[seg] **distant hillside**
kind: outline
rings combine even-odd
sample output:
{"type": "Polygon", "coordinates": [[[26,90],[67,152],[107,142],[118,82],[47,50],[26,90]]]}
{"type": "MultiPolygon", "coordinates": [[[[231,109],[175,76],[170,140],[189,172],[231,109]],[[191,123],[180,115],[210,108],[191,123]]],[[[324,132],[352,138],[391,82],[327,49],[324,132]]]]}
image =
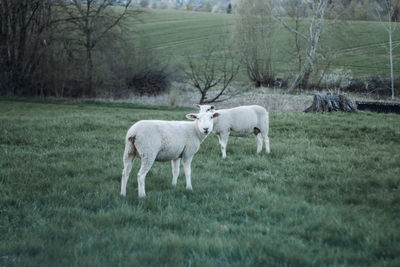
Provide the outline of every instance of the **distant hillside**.
{"type": "Polygon", "coordinates": [[[205,41],[210,40],[214,40],[218,38],[230,38],[232,29],[234,24],[234,16],[227,14],[215,14],[207,12],[176,11],[174,10],[155,10],[149,9],[144,16],[144,23],[138,26],[141,32],[147,38],[151,39],[151,45],[155,48],[160,49],[171,55],[171,54],[179,56],[185,51],[189,51],[194,54],[198,54],[205,41]]]}
{"type": "MultiPolygon", "coordinates": [[[[169,56],[171,61],[177,63],[182,62],[185,53],[199,54],[201,49],[208,40],[218,41],[222,38],[228,39],[232,37],[232,31],[235,21],[234,15],[220,13],[198,12],[168,10],[148,9],[144,17],[144,23],[138,27],[145,37],[149,39],[150,45],[169,56]]],[[[388,60],[386,52],[381,43],[387,40],[386,34],[379,23],[366,21],[350,21],[331,29],[331,33],[323,35],[322,40],[323,47],[327,47],[327,56],[332,56],[330,68],[337,72],[347,70],[356,75],[366,76],[375,75],[388,75],[388,60]]],[[[294,43],[293,35],[277,25],[278,32],[274,49],[274,66],[277,72],[286,73],[293,70],[293,54],[291,53],[294,43]]],[[[400,45],[394,52],[395,69],[396,73],[400,73],[400,45]]],[[[400,29],[394,35],[394,43],[400,43],[400,29]]]]}
{"type": "MultiPolygon", "coordinates": [[[[189,3],[195,5],[202,5],[206,3],[207,2],[209,2],[213,4],[224,3],[226,3],[235,2],[231,0],[148,0],[146,1],[150,3],[148,4],[165,2],[168,3],[185,4],[189,3]]],[[[114,2],[116,3],[123,4],[127,2],[127,0],[115,0],[114,2]]],[[[133,0],[132,3],[133,4],[140,4],[141,1],[144,1],[142,0],[133,0]]]]}

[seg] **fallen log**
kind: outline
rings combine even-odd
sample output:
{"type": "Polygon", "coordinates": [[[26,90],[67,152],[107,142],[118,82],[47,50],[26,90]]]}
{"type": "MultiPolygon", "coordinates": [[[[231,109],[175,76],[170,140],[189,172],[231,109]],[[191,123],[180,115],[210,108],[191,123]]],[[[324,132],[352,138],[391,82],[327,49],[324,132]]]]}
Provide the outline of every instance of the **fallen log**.
{"type": "Polygon", "coordinates": [[[314,95],[314,97],[313,102],[311,106],[307,108],[304,112],[311,112],[309,111],[317,112],[321,112],[342,111],[347,112],[352,111],[356,111],[357,109],[357,105],[344,94],[335,95],[329,94],[324,94],[318,93],[314,95]]]}

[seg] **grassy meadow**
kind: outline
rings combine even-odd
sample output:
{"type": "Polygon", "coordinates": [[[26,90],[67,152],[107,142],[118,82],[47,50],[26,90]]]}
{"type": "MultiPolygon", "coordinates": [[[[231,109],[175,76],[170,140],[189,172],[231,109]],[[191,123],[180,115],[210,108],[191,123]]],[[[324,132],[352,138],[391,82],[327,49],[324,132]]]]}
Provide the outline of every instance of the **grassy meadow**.
{"type": "Polygon", "coordinates": [[[140,160],[135,160],[125,199],[119,196],[125,133],[132,124],[141,119],[183,120],[185,114],[194,110],[139,105],[91,102],[56,102],[22,101],[0,99],[0,266],[217,266],[238,266],[277,265],[292,266],[327,265],[400,266],[400,121],[398,115],[365,112],[318,114],[271,112],[270,117],[271,155],[255,155],[256,145],[254,136],[243,138],[231,138],[227,147],[228,158],[222,161],[216,136],[211,134],[203,143],[192,164],[192,177],[193,191],[186,190],[182,169],[176,189],[171,186],[172,177],[170,162],[154,164],[146,179],[146,198],[138,200],[136,176],[140,160]]]}
{"type": "MultiPolygon", "coordinates": [[[[146,10],[142,17],[143,23],[132,26],[149,41],[149,45],[168,57],[170,64],[183,64],[187,53],[198,55],[207,42],[219,42],[223,39],[231,40],[236,16],[220,13],[193,12],[170,10],[146,10]]],[[[331,58],[331,70],[351,71],[354,76],[368,76],[377,75],[390,76],[389,59],[386,51],[382,44],[388,41],[387,33],[379,22],[365,21],[349,21],[332,24],[327,20],[326,28],[321,40],[325,58],[331,58]]],[[[293,34],[276,24],[276,32],[274,36],[273,61],[276,72],[282,75],[296,70],[294,47],[295,42],[293,34]]],[[[400,45],[394,51],[395,72],[400,73],[400,45]]],[[[400,26],[393,35],[393,41],[395,45],[400,42],[400,26]]],[[[305,34],[309,32],[308,28],[309,22],[305,19],[302,26],[305,34]]],[[[322,61],[320,65],[324,66],[326,62],[322,61]]]]}

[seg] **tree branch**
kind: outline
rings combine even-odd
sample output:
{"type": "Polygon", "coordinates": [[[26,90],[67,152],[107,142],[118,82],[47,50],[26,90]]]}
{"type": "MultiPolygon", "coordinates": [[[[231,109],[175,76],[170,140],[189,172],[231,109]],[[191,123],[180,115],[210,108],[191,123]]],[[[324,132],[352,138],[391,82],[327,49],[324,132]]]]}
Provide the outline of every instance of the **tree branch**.
{"type": "Polygon", "coordinates": [[[292,32],[303,38],[305,41],[310,42],[312,41],[308,38],[302,33],[294,29],[288,25],[282,20],[280,18],[273,15],[272,18],[281,24],[283,27],[292,32]]]}

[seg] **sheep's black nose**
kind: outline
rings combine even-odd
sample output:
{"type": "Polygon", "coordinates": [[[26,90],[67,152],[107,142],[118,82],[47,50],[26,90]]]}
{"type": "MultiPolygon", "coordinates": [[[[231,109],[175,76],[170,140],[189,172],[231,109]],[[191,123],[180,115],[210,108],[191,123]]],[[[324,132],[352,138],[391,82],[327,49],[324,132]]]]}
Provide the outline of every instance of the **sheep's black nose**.
{"type": "Polygon", "coordinates": [[[209,128],[203,128],[204,132],[207,133],[208,133],[209,128]]]}

